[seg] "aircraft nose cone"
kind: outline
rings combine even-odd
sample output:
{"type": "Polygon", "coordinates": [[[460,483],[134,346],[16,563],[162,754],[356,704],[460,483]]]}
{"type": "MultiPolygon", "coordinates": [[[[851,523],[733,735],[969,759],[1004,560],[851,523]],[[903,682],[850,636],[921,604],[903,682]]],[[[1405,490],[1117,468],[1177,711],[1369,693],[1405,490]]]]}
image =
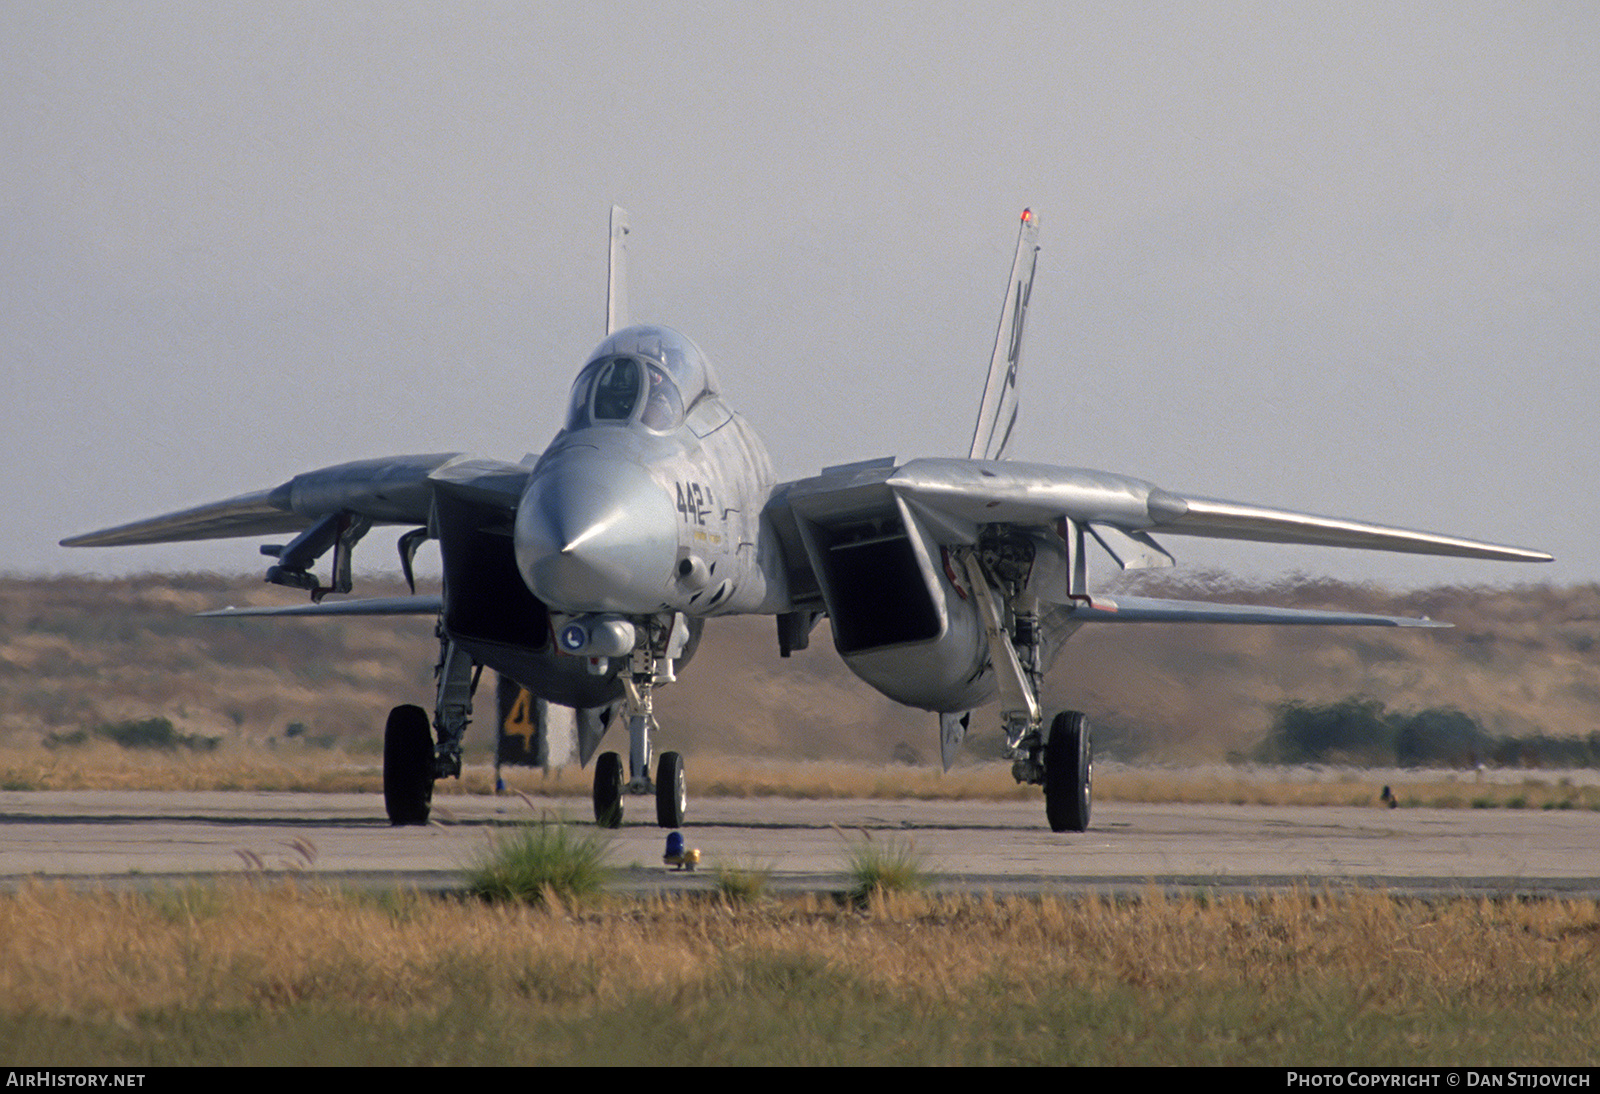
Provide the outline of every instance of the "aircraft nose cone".
{"type": "Polygon", "coordinates": [[[518,509],[514,530],[517,564],[527,586],[540,600],[559,611],[645,613],[661,610],[671,581],[677,546],[676,514],[667,492],[637,463],[604,455],[574,453],[541,470],[529,483],[518,509]]]}

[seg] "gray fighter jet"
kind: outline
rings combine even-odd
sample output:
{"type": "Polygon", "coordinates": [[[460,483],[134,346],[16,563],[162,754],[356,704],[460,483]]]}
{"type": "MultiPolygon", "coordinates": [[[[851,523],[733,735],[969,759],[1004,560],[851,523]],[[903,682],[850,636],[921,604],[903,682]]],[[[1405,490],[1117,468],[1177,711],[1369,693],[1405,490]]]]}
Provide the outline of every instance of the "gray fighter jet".
{"type": "Polygon", "coordinates": [[[1017,781],[1042,786],[1049,824],[1055,831],[1083,831],[1090,818],[1092,770],[1089,725],[1080,711],[1047,715],[1040,702],[1042,680],[1070,634],[1086,623],[1192,622],[1239,624],[1438,626],[1430,620],[1100,595],[1089,591],[1087,562],[1091,540],[1124,569],[1173,565],[1152,533],[1370,549],[1510,561],[1549,561],[1545,552],[1178,493],[1121,474],[1004,460],[1017,413],[1017,369],[1036,262],[1038,219],[1025,210],[973,441],[965,458],[885,459],[828,468],[815,477],[778,484],[758,435],[728,406],[709,360],[691,340],[664,326],[626,325],[626,214],[612,210],[606,336],[578,373],[562,427],[544,453],[511,463],[453,453],[373,459],[310,471],[271,489],[63,540],[68,547],[110,546],[230,537],[295,536],[261,550],[274,559],[265,580],[310,591],[312,604],[206,614],[253,615],[420,614],[437,616],[440,647],[434,712],[406,704],[390,712],[385,737],[384,781],[387,812],[395,825],[426,821],[435,779],[460,775],[462,740],[481,666],[519,683],[542,701],[575,710],[581,760],[587,765],[610,723],[626,725],[629,761],[606,751],[594,765],[594,814],[602,826],[621,823],[623,792],[655,795],[659,824],[674,828],[685,821],[686,788],[682,756],[664,752],[651,779],[653,694],[689,662],[708,617],[739,614],[774,615],[780,653],[804,649],[819,617],[830,618],[835,647],[851,670],[892,700],[939,714],[943,760],[948,768],[975,709],[999,695],[999,721],[1017,781]],[[398,547],[408,581],[417,548],[437,540],[443,569],[442,595],[324,602],[325,593],[351,591],[350,553],[374,523],[407,526],[398,547]],[[331,580],[323,585],[311,566],[331,550],[331,580]]]}

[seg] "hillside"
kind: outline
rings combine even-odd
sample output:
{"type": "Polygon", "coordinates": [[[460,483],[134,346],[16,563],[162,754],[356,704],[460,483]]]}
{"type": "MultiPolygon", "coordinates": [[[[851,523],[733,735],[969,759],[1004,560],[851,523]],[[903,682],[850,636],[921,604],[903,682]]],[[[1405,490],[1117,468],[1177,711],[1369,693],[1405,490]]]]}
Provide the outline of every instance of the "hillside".
{"type": "MultiPolygon", "coordinates": [[[[1287,701],[1326,702],[1360,694],[1399,710],[1459,707],[1496,735],[1585,735],[1600,730],[1600,587],[1439,588],[1401,594],[1322,580],[1255,588],[1206,574],[1141,582],[1139,591],[1158,595],[1424,615],[1454,623],[1456,629],[1419,631],[1157,625],[1086,628],[1073,638],[1049,679],[1050,706],[1088,710],[1107,751],[1178,760],[1217,759],[1255,746],[1267,732],[1275,705],[1287,701]]],[[[387,710],[397,701],[430,704],[436,647],[430,619],[199,620],[191,613],[219,606],[283,602],[289,594],[248,577],[185,574],[102,580],[77,577],[0,579],[0,743],[26,744],[109,721],[163,716],[182,732],[262,744],[278,741],[297,723],[309,740],[337,740],[356,748],[375,745],[387,710]]],[[[902,743],[933,762],[938,751],[935,717],[897,707],[851,676],[834,652],[826,623],[818,624],[811,649],[781,660],[770,619],[727,619],[710,623],[698,655],[681,680],[659,696],[663,745],[739,755],[884,760],[902,743]]],[[[991,754],[997,735],[980,712],[974,746],[991,754]]],[[[399,591],[369,582],[359,591],[376,596],[399,591]]]]}

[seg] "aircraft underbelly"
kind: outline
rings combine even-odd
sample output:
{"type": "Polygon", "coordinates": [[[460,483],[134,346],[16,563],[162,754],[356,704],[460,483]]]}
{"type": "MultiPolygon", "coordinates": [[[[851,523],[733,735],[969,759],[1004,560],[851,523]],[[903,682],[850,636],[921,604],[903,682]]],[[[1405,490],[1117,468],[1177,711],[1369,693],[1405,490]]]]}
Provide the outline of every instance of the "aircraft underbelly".
{"type": "Polygon", "coordinates": [[[536,697],[562,706],[582,709],[600,707],[621,700],[624,691],[617,672],[620,662],[601,675],[589,672],[584,660],[560,655],[548,648],[541,650],[452,636],[475,661],[520,684],[536,697]]]}

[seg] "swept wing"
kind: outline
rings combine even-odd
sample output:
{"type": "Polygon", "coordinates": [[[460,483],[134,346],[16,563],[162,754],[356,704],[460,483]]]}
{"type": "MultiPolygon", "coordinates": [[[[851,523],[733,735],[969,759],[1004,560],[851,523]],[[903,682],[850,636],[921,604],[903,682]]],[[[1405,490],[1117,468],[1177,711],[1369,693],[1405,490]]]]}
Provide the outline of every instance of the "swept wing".
{"type": "Polygon", "coordinates": [[[330,516],[345,512],[378,524],[427,525],[436,492],[443,491],[512,511],[527,480],[527,466],[451,453],[396,456],[350,462],[297,475],[280,486],[63,539],[62,546],[81,547],[117,546],[283,534],[302,531],[330,516]]]}
{"type": "Polygon", "coordinates": [[[1249,624],[1431,626],[1432,621],[1353,613],[1223,605],[1132,597],[1089,596],[1083,548],[1092,538],[1124,569],[1172,565],[1172,557],[1156,536],[1179,535],[1526,562],[1548,561],[1552,556],[1536,550],[1344,518],[1175,493],[1141,479],[1088,469],[1015,462],[920,458],[900,465],[886,459],[829,469],[821,475],[779,486],[768,513],[786,548],[789,585],[801,607],[827,608],[832,558],[863,550],[872,537],[904,536],[907,560],[920,559],[927,570],[938,570],[937,552],[974,547],[999,528],[1028,538],[1040,549],[1041,566],[1054,561],[1060,579],[1035,582],[1037,596],[1064,609],[1074,622],[1199,622],[1249,624]]]}
{"type": "Polygon", "coordinates": [[[1149,622],[1293,625],[1376,626],[1438,628],[1452,625],[1426,618],[1400,617],[1334,611],[1234,605],[1130,596],[1107,596],[1095,595],[1073,603],[1071,620],[1085,622],[1131,623],[1149,622]]]}
{"type": "Polygon", "coordinates": [[[922,459],[898,467],[885,481],[893,490],[973,532],[983,524],[1000,523],[1024,526],[1047,526],[1063,518],[1093,528],[1104,526],[1151,543],[1150,532],[1212,538],[1351,548],[1508,561],[1551,561],[1545,552],[1417,530],[1239,502],[1180,495],[1135,478],[1084,469],[1007,462],[922,459]]]}
{"type": "Polygon", "coordinates": [[[408,597],[370,598],[302,604],[246,608],[227,608],[195,613],[202,618],[372,616],[416,615],[435,616],[442,611],[442,599],[437,596],[410,596],[408,597]]]}

